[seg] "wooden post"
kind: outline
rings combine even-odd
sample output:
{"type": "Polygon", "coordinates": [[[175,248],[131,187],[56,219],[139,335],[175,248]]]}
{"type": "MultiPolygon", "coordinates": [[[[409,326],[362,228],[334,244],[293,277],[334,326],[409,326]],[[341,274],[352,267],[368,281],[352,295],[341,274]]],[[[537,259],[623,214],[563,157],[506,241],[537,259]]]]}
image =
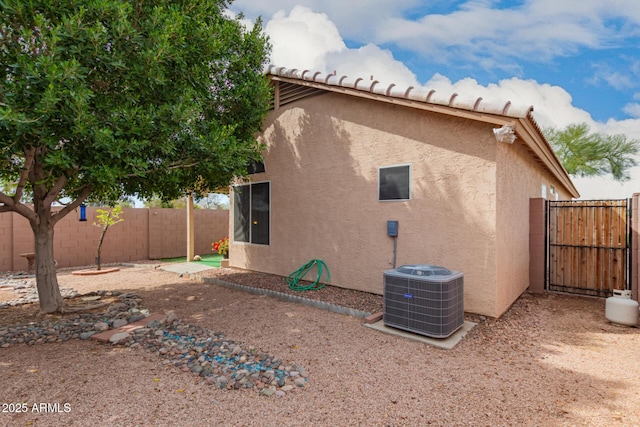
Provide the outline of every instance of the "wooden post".
{"type": "Polygon", "coordinates": [[[187,262],[192,262],[195,255],[195,244],[194,237],[195,239],[194,226],[194,214],[193,195],[189,194],[187,197],[187,258],[187,262]]]}

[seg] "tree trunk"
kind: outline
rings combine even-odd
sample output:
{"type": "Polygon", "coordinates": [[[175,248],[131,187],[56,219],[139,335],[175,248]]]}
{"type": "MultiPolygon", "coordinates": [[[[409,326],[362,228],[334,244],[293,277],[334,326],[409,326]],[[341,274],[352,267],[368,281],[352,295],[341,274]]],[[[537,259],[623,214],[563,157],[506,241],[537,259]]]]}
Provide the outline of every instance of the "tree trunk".
{"type": "Polygon", "coordinates": [[[58,284],[53,250],[54,232],[54,224],[51,219],[50,210],[45,208],[37,211],[37,221],[29,221],[34,232],[35,246],[35,267],[37,287],[40,305],[40,309],[42,313],[50,313],[63,310],[63,299],[58,284]]]}
{"type": "Polygon", "coordinates": [[[101,270],[101,258],[100,260],[101,254],[101,246],[102,246],[105,235],[109,227],[108,225],[105,225],[102,230],[101,234],[97,248],[97,254],[96,259],[97,271],[101,270]]]}

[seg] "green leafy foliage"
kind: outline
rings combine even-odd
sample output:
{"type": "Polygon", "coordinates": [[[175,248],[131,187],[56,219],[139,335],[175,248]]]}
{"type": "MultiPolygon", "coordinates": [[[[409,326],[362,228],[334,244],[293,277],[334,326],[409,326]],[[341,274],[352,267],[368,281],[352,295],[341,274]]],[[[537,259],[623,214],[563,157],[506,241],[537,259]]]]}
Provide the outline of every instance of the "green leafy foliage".
{"type": "Polygon", "coordinates": [[[122,206],[117,206],[113,208],[103,209],[96,209],[96,221],[92,224],[99,227],[107,229],[111,226],[124,221],[124,218],[122,218],[122,206]]]}
{"type": "Polygon", "coordinates": [[[545,129],[545,134],[566,170],[569,174],[584,177],[611,174],[616,181],[626,181],[630,179],[629,169],[638,164],[635,158],[640,152],[640,142],[636,140],[629,140],[624,134],[608,135],[591,132],[589,126],[585,123],[573,124],[561,130],[555,129],[545,129]]]}
{"type": "Polygon", "coordinates": [[[246,174],[247,165],[260,157],[262,147],[254,138],[269,107],[269,86],[262,73],[269,51],[268,39],[263,35],[260,21],[247,30],[239,20],[223,14],[228,5],[227,0],[0,0],[0,182],[7,183],[0,191],[0,212],[14,211],[28,218],[36,236],[36,276],[41,280],[37,262],[53,264],[52,238],[55,223],[85,201],[112,204],[123,197],[135,195],[143,199],[157,196],[164,200],[174,200],[191,193],[196,197],[205,196],[209,190],[227,186],[234,177],[246,174]],[[50,208],[56,200],[70,200],[63,209],[54,211],[50,208]],[[29,197],[33,207],[24,204],[23,196],[29,197]]]}

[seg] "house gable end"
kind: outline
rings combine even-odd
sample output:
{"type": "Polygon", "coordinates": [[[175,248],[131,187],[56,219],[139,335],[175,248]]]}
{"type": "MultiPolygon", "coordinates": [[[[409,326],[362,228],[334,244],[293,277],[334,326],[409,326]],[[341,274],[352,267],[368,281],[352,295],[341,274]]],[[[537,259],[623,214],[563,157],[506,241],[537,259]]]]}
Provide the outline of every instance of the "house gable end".
{"type": "Polygon", "coordinates": [[[469,102],[461,100],[456,93],[448,97],[438,97],[433,90],[428,91],[411,87],[404,90],[393,84],[386,87],[375,80],[368,81],[361,78],[352,81],[345,76],[338,77],[334,74],[325,75],[320,72],[300,71],[295,69],[291,70],[270,66],[267,73],[275,89],[272,107],[276,110],[284,105],[309,97],[332,92],[443,114],[491,124],[499,127],[510,126],[527,147],[539,164],[553,174],[566,189],[571,196],[577,198],[579,194],[572,181],[532,116],[533,106],[516,107],[510,101],[501,106],[484,102],[481,97],[469,102]]]}

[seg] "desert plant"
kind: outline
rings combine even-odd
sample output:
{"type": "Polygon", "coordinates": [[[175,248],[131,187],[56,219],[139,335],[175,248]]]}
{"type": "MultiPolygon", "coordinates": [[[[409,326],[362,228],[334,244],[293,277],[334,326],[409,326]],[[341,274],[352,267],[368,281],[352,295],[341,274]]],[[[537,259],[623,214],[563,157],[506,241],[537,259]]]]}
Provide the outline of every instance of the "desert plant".
{"type": "Polygon", "coordinates": [[[631,178],[629,170],[637,165],[636,157],[640,152],[640,141],[627,138],[624,134],[609,135],[590,131],[590,127],[586,123],[570,124],[561,130],[552,128],[545,130],[545,135],[551,144],[563,165],[569,174],[582,177],[611,175],[615,181],[626,182],[631,178]]]}

